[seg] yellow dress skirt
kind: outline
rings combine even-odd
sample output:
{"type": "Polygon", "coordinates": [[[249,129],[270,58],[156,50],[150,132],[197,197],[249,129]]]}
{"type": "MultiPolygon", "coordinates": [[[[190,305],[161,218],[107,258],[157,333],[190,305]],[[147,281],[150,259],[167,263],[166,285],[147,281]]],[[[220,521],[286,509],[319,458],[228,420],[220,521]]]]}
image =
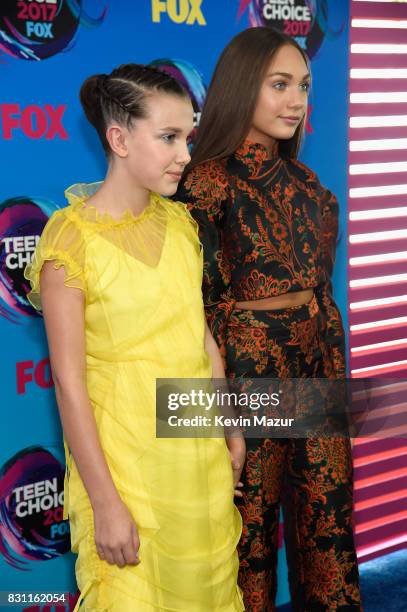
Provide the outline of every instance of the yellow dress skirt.
{"type": "Polygon", "coordinates": [[[40,309],[40,272],[45,260],[53,260],[55,268],[64,267],[67,285],[85,292],[85,316],[87,384],[102,447],[116,487],[133,516],[140,535],[140,565],[120,568],[100,559],[95,548],[93,518],[90,502],[71,455],[67,451],[67,475],[65,490],[65,511],[70,517],[72,549],[77,554],[76,575],[81,597],[76,608],[85,611],[146,612],[161,611],[206,612],[219,611],[230,612],[244,609],[237,582],[238,562],[236,548],[241,532],[241,518],[233,502],[233,484],[229,454],[223,438],[189,439],[156,439],[155,398],[155,378],[211,378],[211,365],[204,348],[204,313],[201,292],[202,260],[196,227],[185,206],[152,194],[147,208],[137,218],[128,210],[118,221],[86,204],[86,199],[98,189],[99,184],[88,185],[80,184],[66,191],[70,206],[54,212],[45,228],[32,263],[25,272],[32,285],[31,302],[40,309]]]}

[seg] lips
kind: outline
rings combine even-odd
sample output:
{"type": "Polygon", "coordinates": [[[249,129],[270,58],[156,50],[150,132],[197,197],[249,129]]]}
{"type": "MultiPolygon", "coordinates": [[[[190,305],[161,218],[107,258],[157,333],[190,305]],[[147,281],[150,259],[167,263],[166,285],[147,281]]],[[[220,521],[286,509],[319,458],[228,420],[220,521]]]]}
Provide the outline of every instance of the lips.
{"type": "Polygon", "coordinates": [[[178,180],[180,180],[182,176],[182,173],[176,172],[170,172],[166,173],[168,174],[174,178],[178,180]]]}
{"type": "Polygon", "coordinates": [[[301,117],[293,116],[280,116],[281,119],[285,120],[296,121],[300,121],[301,117]]]}

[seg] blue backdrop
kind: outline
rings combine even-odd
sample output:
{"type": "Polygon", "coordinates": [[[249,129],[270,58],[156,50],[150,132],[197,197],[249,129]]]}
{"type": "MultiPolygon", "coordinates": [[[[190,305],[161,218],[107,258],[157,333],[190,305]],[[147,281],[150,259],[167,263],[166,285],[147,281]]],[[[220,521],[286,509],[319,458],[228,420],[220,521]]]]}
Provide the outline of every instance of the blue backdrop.
{"type": "MultiPolygon", "coordinates": [[[[346,318],[346,206],[348,3],[330,0],[288,1],[284,4],[268,0],[142,0],[37,0],[20,2],[3,0],[0,12],[0,151],[3,171],[0,186],[0,311],[2,418],[0,453],[0,591],[69,591],[74,595],[73,557],[69,551],[69,526],[62,519],[63,452],[42,320],[28,305],[23,272],[51,210],[64,205],[63,190],[74,182],[90,182],[103,178],[106,163],[96,135],[83,117],[78,100],[79,86],[89,74],[111,71],[117,64],[130,62],[147,63],[156,60],[183,78],[193,96],[198,117],[205,89],[222,48],[237,32],[256,24],[274,25],[295,36],[311,55],[313,79],[307,133],[301,159],[317,172],[322,182],[337,195],[341,205],[341,237],[334,280],[337,301],[346,318]]],[[[284,562],[280,564],[279,604],[288,601],[284,562]]],[[[31,609],[28,603],[20,609],[44,610],[44,606],[31,609]]],[[[72,601],[59,609],[72,609],[72,601]]]]}

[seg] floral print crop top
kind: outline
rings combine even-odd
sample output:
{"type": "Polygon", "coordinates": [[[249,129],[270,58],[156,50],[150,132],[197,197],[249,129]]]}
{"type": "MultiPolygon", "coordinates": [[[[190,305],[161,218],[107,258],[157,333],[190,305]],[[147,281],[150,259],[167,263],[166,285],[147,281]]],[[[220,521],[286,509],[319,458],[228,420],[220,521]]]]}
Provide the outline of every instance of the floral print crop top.
{"type": "Polygon", "coordinates": [[[340,315],[332,297],[330,280],[334,262],[338,227],[338,204],[335,196],[321,185],[315,173],[296,159],[279,158],[277,142],[272,152],[261,144],[245,141],[234,154],[225,159],[206,162],[194,168],[182,181],[175,198],[187,203],[192,215],[198,223],[204,251],[204,273],[203,292],[207,316],[211,328],[224,356],[225,328],[236,301],[256,300],[314,287],[320,308],[326,313],[329,341],[333,344],[342,342],[343,332],[340,315]]]}

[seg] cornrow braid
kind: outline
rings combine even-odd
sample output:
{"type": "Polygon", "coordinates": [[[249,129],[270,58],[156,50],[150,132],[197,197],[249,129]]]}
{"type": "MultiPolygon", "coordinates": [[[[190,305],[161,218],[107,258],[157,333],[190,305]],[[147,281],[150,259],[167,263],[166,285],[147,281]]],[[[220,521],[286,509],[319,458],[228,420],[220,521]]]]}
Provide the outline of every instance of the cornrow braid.
{"type": "Polygon", "coordinates": [[[97,82],[97,86],[102,96],[112,101],[123,110],[126,112],[129,112],[126,106],[117,98],[111,94],[108,90],[109,77],[105,73],[98,76],[97,82]]]}
{"type": "Polygon", "coordinates": [[[125,125],[130,128],[134,120],[146,118],[148,113],[147,102],[148,95],[157,92],[188,98],[188,94],[181,84],[169,74],[157,68],[138,64],[123,64],[115,69],[109,74],[101,74],[92,76],[85,80],[80,91],[80,99],[86,116],[97,131],[106,153],[110,155],[110,147],[106,137],[106,129],[112,121],[125,125]]]}
{"type": "Polygon", "coordinates": [[[121,81],[130,81],[142,87],[160,90],[165,90],[169,93],[180,93],[180,87],[183,92],[183,89],[179,82],[169,74],[155,67],[139,64],[124,64],[113,70],[110,76],[111,79],[117,79],[121,81]]]}

